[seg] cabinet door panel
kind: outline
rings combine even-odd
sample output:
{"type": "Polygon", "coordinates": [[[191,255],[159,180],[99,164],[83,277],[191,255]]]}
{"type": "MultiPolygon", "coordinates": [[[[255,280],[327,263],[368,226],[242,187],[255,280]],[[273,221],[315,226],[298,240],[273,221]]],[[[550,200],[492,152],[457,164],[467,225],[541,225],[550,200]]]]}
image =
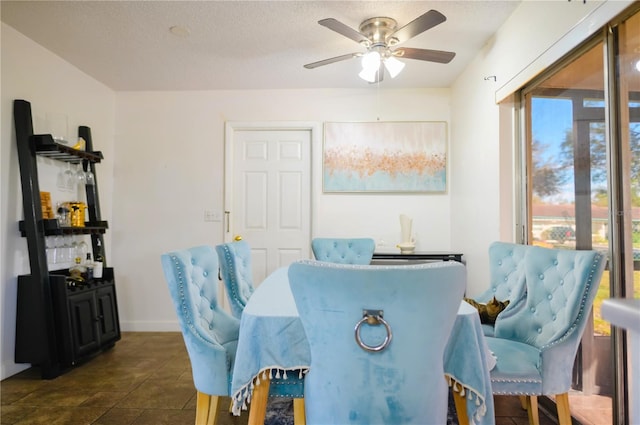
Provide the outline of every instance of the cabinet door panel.
{"type": "Polygon", "coordinates": [[[110,286],[99,289],[96,293],[99,323],[102,345],[112,340],[118,339],[119,333],[119,324],[117,318],[115,292],[113,286],[110,286]]]}
{"type": "Polygon", "coordinates": [[[90,291],[85,293],[76,295],[69,297],[69,307],[71,315],[71,324],[74,337],[74,351],[78,357],[96,350],[100,344],[98,333],[96,307],[94,293],[90,291]]]}

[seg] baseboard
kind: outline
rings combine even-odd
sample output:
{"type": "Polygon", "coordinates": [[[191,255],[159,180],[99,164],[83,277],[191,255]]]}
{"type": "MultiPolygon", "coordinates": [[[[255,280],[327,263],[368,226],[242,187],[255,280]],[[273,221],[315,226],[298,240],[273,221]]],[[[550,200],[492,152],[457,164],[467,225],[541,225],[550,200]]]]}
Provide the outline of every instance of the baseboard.
{"type": "Polygon", "coordinates": [[[31,367],[31,364],[25,364],[7,363],[3,362],[1,366],[0,373],[0,380],[7,378],[23,371],[31,367]]]}
{"type": "Polygon", "coordinates": [[[180,332],[181,330],[177,321],[120,321],[120,328],[122,332],[180,332]]]}

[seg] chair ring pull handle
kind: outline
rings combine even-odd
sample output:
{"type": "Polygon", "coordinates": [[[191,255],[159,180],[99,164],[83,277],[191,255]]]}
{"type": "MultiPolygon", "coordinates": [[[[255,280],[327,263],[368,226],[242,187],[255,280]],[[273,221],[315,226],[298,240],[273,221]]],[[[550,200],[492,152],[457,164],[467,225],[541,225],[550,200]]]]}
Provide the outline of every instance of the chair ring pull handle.
{"type": "Polygon", "coordinates": [[[363,310],[363,318],[355,325],[355,338],[357,343],[363,350],[371,352],[380,352],[388,347],[392,339],[392,333],[390,325],[383,319],[383,310],[363,310]],[[362,341],[360,334],[361,327],[365,322],[370,325],[377,325],[381,324],[385,326],[386,332],[387,334],[384,340],[380,345],[374,346],[368,345],[362,341]]]}

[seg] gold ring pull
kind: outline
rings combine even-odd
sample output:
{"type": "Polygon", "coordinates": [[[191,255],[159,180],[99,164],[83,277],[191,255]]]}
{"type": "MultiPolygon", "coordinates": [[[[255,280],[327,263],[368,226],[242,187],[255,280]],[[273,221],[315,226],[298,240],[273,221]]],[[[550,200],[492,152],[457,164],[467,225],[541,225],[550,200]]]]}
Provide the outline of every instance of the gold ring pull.
{"type": "Polygon", "coordinates": [[[355,325],[355,338],[357,343],[363,350],[371,352],[380,352],[388,347],[392,339],[392,333],[391,328],[387,322],[383,318],[384,310],[371,310],[365,309],[363,312],[363,318],[355,325]],[[384,325],[387,334],[384,341],[379,346],[370,346],[363,342],[360,335],[361,326],[366,322],[370,326],[380,325],[380,324],[384,325]]]}

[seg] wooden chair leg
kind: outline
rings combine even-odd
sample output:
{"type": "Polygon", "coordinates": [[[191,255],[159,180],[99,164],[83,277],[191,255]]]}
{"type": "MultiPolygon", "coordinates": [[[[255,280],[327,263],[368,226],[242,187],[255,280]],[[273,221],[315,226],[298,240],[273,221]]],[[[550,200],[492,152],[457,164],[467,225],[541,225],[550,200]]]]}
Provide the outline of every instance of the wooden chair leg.
{"type": "Polygon", "coordinates": [[[453,390],[453,394],[454,402],[458,418],[458,423],[461,425],[465,424],[469,424],[469,421],[467,411],[467,406],[465,397],[461,395],[458,391],[453,390]]]}
{"type": "Polygon", "coordinates": [[[523,410],[527,410],[527,396],[522,395],[520,396],[519,397],[519,401],[520,399],[521,406],[523,410]]]}
{"type": "Polygon", "coordinates": [[[215,395],[209,395],[198,391],[197,395],[196,416],[195,425],[214,425],[216,420],[218,404],[219,404],[219,397],[215,395]]]}
{"type": "Polygon", "coordinates": [[[306,425],[305,407],[304,402],[304,398],[293,398],[294,420],[294,425],[306,425]]]}
{"type": "MultiPolygon", "coordinates": [[[[259,384],[255,385],[249,406],[249,412],[248,425],[263,425],[265,420],[270,384],[270,380],[268,379],[261,379],[259,384]]],[[[267,371],[265,375],[269,376],[269,371],[267,371]]]]}
{"type": "Polygon", "coordinates": [[[556,403],[559,422],[559,425],[571,425],[572,421],[571,419],[571,415],[569,406],[569,402],[568,393],[563,393],[555,396],[556,403]]]}
{"type": "Polygon", "coordinates": [[[529,425],[539,425],[539,421],[538,404],[537,396],[526,396],[527,411],[528,415],[529,425]]]}

